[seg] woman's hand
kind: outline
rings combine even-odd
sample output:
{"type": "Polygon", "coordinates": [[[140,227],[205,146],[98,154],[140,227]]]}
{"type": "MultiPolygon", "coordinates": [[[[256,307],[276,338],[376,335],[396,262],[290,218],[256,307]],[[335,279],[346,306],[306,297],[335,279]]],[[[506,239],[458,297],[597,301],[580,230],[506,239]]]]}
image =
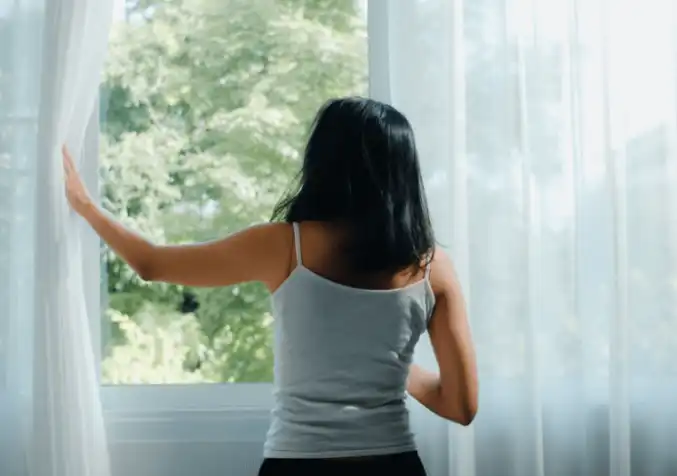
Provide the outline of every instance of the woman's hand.
{"type": "Polygon", "coordinates": [[[92,202],[89,194],[76,168],[72,158],[65,144],[62,149],[65,185],[65,190],[68,201],[73,210],[82,215],[92,202]]]}

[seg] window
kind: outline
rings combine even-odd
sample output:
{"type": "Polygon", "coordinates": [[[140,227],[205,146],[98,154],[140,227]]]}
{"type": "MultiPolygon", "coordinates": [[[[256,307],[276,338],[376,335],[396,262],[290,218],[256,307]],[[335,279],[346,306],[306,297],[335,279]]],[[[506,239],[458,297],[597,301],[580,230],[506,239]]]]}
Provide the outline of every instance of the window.
{"type": "MultiPolygon", "coordinates": [[[[309,124],[316,109],[329,97],[367,94],[366,2],[338,0],[231,1],[225,4],[215,1],[197,2],[189,0],[152,1],[118,2],[102,91],[100,126],[101,200],[105,207],[134,229],[159,243],[181,243],[214,239],[270,218],[272,207],[291,182],[298,166],[309,124]]],[[[271,316],[266,291],[257,284],[215,289],[195,289],[143,282],[118,258],[104,249],[103,258],[102,382],[114,391],[122,385],[153,384],[260,383],[272,381],[271,316]]],[[[203,386],[175,386],[176,392],[212,392],[203,386]]],[[[154,391],[152,387],[136,387],[137,391],[154,391]]],[[[231,387],[229,393],[244,391],[231,387]]]]}

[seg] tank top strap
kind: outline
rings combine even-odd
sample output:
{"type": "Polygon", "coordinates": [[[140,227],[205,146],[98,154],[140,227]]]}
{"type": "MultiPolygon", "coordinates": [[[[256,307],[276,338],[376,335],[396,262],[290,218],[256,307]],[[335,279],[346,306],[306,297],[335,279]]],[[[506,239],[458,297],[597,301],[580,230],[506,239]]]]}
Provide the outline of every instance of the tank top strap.
{"type": "Polygon", "coordinates": [[[429,281],[430,277],[431,268],[432,262],[432,255],[428,257],[428,263],[426,264],[424,278],[426,279],[425,280],[429,281]]]}
{"type": "Polygon", "coordinates": [[[295,222],[293,224],[292,222],[293,230],[295,247],[297,266],[303,266],[301,251],[300,230],[299,223],[295,222]]]}

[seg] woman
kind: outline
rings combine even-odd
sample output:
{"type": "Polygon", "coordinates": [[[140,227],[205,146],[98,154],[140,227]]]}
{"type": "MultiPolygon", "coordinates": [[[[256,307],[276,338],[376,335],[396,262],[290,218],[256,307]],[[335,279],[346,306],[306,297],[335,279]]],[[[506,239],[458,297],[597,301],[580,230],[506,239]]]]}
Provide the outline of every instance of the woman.
{"type": "Polygon", "coordinates": [[[275,321],[275,404],[259,476],[355,474],[425,475],[410,429],[405,401],[407,392],[426,407],[443,418],[468,426],[477,412],[478,386],[474,352],[461,291],[449,258],[434,243],[412,128],[406,118],[392,107],[369,99],[346,98],[328,101],[317,114],[306,148],[298,188],[275,208],[273,223],[255,226],[218,241],[185,246],[157,246],[125,228],[92,202],[65,149],[64,158],[67,197],[73,209],[91,225],[101,238],[145,280],[192,286],[215,287],[253,281],[263,282],[271,292],[275,321]],[[411,365],[414,348],[421,334],[428,330],[439,366],[439,374],[411,365]]]}

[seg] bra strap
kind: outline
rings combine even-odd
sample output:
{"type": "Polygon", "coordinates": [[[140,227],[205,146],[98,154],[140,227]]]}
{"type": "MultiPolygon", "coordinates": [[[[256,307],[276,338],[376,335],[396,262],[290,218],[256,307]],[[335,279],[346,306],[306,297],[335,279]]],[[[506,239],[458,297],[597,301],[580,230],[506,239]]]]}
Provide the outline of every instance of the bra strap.
{"type": "Polygon", "coordinates": [[[293,229],[295,247],[297,266],[303,266],[301,251],[300,230],[299,224],[296,222],[292,223],[293,229]]]}

